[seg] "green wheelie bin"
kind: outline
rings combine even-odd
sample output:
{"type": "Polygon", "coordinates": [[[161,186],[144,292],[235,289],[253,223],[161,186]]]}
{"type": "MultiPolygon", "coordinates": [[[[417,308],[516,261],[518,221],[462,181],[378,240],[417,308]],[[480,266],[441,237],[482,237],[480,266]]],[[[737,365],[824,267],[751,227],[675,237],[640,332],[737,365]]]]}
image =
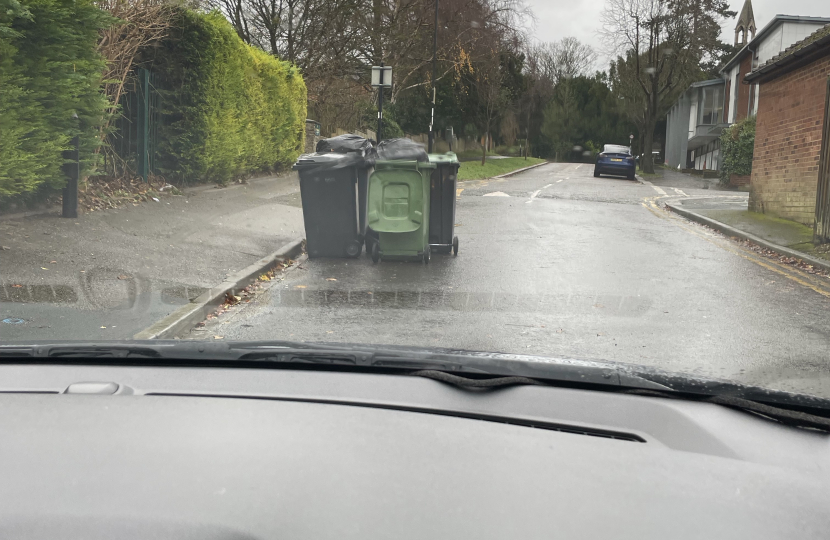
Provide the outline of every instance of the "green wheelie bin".
{"type": "Polygon", "coordinates": [[[377,263],[381,258],[393,260],[421,260],[427,264],[430,259],[429,230],[430,178],[437,165],[430,162],[422,148],[405,139],[391,139],[378,145],[374,169],[369,180],[367,218],[369,228],[377,233],[379,239],[369,247],[373,262],[377,263]]]}
{"type": "Polygon", "coordinates": [[[460,164],[455,153],[449,152],[443,154],[429,154],[429,160],[437,166],[431,176],[429,227],[429,242],[432,249],[439,253],[452,253],[457,256],[459,245],[458,237],[454,235],[456,206],[457,175],[460,164]]]}

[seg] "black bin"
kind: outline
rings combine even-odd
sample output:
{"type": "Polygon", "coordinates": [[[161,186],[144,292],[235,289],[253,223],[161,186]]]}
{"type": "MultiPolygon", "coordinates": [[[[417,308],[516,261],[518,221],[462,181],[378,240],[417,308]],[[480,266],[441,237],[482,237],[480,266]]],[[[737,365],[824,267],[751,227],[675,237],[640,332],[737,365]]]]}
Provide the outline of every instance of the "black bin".
{"type": "Polygon", "coordinates": [[[436,169],[432,172],[430,192],[429,243],[434,252],[458,254],[458,239],[454,234],[456,203],[457,172],[460,166],[456,154],[449,152],[445,154],[429,154],[429,161],[436,164],[436,169]]]}
{"type": "Polygon", "coordinates": [[[363,137],[353,134],[344,134],[338,136],[319,140],[316,147],[316,153],[329,153],[352,154],[364,159],[361,163],[358,159],[355,165],[357,177],[358,195],[358,216],[360,233],[364,240],[367,233],[366,222],[366,212],[368,196],[368,183],[372,170],[371,160],[368,159],[373,150],[372,143],[363,137]]]}
{"type": "Polygon", "coordinates": [[[363,152],[338,153],[330,151],[302,155],[293,167],[299,174],[304,223],[306,232],[306,249],[309,257],[356,257],[360,255],[364,241],[365,226],[366,187],[361,188],[360,175],[368,176],[363,152]]]}

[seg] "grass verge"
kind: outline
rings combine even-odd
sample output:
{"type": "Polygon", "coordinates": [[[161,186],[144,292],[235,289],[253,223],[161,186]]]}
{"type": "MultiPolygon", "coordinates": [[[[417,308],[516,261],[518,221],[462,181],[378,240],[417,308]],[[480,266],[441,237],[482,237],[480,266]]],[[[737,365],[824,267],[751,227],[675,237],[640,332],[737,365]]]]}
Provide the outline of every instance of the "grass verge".
{"type": "Polygon", "coordinates": [[[484,179],[489,178],[514,171],[518,169],[545,162],[547,160],[536,158],[506,158],[504,159],[487,160],[483,167],[480,162],[463,162],[458,173],[458,180],[465,180],[484,179]]]}

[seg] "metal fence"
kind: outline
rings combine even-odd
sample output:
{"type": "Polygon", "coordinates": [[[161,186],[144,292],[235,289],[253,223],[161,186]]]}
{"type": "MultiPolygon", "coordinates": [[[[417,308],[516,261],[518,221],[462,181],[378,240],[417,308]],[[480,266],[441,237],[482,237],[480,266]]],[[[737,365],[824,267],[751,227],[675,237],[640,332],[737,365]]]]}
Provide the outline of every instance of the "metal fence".
{"type": "Polygon", "coordinates": [[[127,81],[119,103],[120,115],[110,136],[110,148],[119,159],[113,166],[113,174],[118,175],[124,174],[141,176],[146,183],[148,176],[156,173],[156,156],[158,152],[159,132],[162,124],[161,99],[155,74],[143,68],[139,68],[132,72],[127,81]]]}

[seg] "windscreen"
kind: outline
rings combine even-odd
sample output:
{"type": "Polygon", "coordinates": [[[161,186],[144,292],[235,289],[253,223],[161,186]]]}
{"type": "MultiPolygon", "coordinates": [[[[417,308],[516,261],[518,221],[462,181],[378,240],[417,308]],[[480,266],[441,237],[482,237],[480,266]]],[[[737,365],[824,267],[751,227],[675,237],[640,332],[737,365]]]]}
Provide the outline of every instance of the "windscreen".
{"type": "Polygon", "coordinates": [[[145,0],[0,0],[0,342],[188,339],[207,343],[274,341],[373,347],[398,346],[611,362],[830,398],[830,147],[827,104],[830,4],[816,0],[751,2],[484,0],[251,0],[184,2],[145,0]]]}

